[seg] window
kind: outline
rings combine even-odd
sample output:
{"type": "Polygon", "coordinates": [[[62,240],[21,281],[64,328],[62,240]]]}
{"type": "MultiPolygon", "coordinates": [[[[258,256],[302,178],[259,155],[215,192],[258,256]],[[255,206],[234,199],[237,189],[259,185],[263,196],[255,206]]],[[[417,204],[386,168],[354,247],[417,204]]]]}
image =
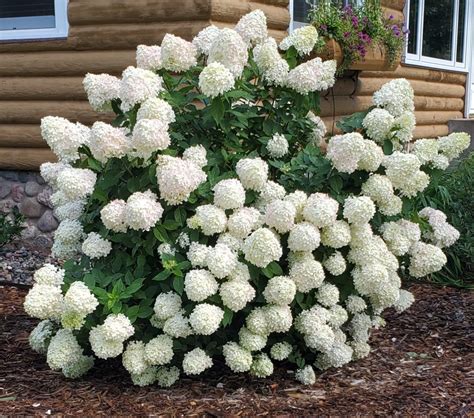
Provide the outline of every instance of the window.
{"type": "Polygon", "coordinates": [[[341,8],[348,5],[362,5],[364,0],[290,0],[289,4],[291,20],[290,25],[290,31],[291,31],[300,27],[308,24],[308,14],[312,7],[317,6],[321,2],[327,2],[335,4],[338,4],[341,8]]]}
{"type": "Polygon", "coordinates": [[[68,30],[67,13],[67,0],[0,0],[0,41],[17,40],[29,40],[42,39],[63,38],[67,37],[68,30]]]}
{"type": "Polygon", "coordinates": [[[467,54],[469,41],[469,17],[473,6],[469,0],[407,0],[405,13],[409,32],[405,59],[405,63],[435,68],[468,71],[469,60],[467,54]]]}

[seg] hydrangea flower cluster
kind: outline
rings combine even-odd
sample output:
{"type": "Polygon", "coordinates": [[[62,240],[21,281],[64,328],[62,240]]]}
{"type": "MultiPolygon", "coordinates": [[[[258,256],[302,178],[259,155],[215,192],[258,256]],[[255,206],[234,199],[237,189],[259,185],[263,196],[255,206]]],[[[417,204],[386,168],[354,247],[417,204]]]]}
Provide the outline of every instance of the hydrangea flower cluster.
{"type": "Polygon", "coordinates": [[[429,181],[428,170],[444,167],[470,144],[467,134],[454,134],[438,139],[423,139],[408,147],[414,125],[413,90],[405,79],[388,82],[374,96],[374,106],[356,132],[344,132],[326,141],[326,126],[314,112],[320,92],[335,84],[335,62],[309,57],[319,37],[311,25],[295,31],[278,45],[268,34],[264,12],[256,10],[243,17],[234,28],[206,27],[190,42],[168,33],[160,45],[137,47],[137,67],[128,67],[120,77],[88,74],[83,83],[93,109],[113,109],[118,116],[112,125],[97,121],[90,129],[53,116],[43,119],[42,133],[60,162],[43,164],[40,172],[54,190],[52,198],[60,222],[52,252],[66,261],[63,269],[47,264],[34,274],[35,283],[24,301],[25,312],[41,321],[30,335],[31,348],[46,355],[49,366],[70,378],[80,377],[92,367],[95,359],[119,358],[134,384],[170,387],[181,375],[198,376],[222,360],[231,371],[265,379],[283,362],[295,364],[295,378],[303,384],[314,384],[318,370],[341,366],[369,355],[371,330],[383,324],[382,311],[391,307],[402,313],[414,302],[413,294],[401,288],[403,274],[421,277],[440,270],[447,261],[442,249],[453,244],[459,235],[438,209],[417,207],[407,214],[405,202],[422,192],[429,181]]]}

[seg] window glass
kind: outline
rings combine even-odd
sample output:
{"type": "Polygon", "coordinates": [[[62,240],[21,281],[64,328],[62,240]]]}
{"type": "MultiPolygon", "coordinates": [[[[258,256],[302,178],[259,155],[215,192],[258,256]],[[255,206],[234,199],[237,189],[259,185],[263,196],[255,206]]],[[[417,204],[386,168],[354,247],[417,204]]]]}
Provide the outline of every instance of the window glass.
{"type": "Polygon", "coordinates": [[[464,46],[466,18],[466,0],[459,0],[458,26],[457,37],[457,42],[456,61],[461,63],[464,62],[464,46]]]}
{"type": "Polygon", "coordinates": [[[45,28],[55,28],[55,13],[54,0],[0,0],[0,30],[38,29],[45,28]]]}
{"type": "Polygon", "coordinates": [[[312,6],[313,5],[309,4],[306,0],[294,0],[293,3],[293,20],[299,22],[307,22],[308,20],[308,14],[312,6]]]}
{"type": "Polygon", "coordinates": [[[424,13],[423,34],[422,55],[428,57],[446,60],[451,60],[453,50],[452,46],[454,19],[454,0],[425,0],[424,13]]]}
{"type": "Polygon", "coordinates": [[[409,10],[408,25],[409,29],[408,42],[407,49],[408,53],[417,54],[418,30],[419,7],[420,5],[419,0],[410,0],[409,10]]]}

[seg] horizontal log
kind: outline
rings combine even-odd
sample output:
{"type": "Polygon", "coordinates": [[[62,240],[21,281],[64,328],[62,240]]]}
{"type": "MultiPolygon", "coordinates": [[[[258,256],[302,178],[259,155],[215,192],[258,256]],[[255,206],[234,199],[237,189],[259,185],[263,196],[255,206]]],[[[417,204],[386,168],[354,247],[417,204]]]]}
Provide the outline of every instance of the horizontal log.
{"type": "Polygon", "coordinates": [[[417,126],[430,125],[434,125],[447,124],[449,120],[463,118],[463,112],[459,111],[416,111],[415,114],[417,126]]]}
{"type": "Polygon", "coordinates": [[[279,6],[263,4],[240,0],[211,0],[211,20],[230,23],[235,23],[244,15],[255,9],[259,9],[263,11],[267,18],[267,24],[270,29],[288,30],[290,17],[288,8],[279,6]]]}
{"type": "Polygon", "coordinates": [[[121,23],[154,22],[205,20],[209,19],[210,7],[209,2],[196,0],[97,0],[93,1],[87,0],[76,0],[69,3],[68,12],[69,25],[79,25],[101,23],[121,23]]]}
{"type": "MultiPolygon", "coordinates": [[[[465,87],[462,85],[455,85],[438,82],[433,82],[418,80],[412,80],[408,79],[415,92],[415,95],[452,98],[463,98],[465,95],[465,87]]],[[[385,78],[379,78],[365,77],[365,73],[362,73],[359,78],[356,94],[367,95],[371,95],[389,81],[385,78]]]]}
{"type": "Polygon", "coordinates": [[[32,124],[39,123],[42,117],[50,115],[64,117],[74,122],[79,121],[85,124],[91,124],[98,120],[109,122],[114,119],[114,115],[110,113],[102,114],[97,113],[92,110],[88,102],[84,101],[46,101],[39,100],[35,101],[0,101],[0,124],[14,124],[18,123],[23,124],[32,124]]]}
{"type": "Polygon", "coordinates": [[[254,0],[254,3],[265,4],[280,6],[284,7],[288,7],[289,3],[289,0],[254,0]]]}
{"type": "MultiPolygon", "coordinates": [[[[282,40],[286,35],[287,37],[287,31],[285,30],[269,29],[268,32],[269,36],[275,38],[278,42],[282,40]]],[[[220,28],[228,27],[229,28],[234,28],[235,24],[233,23],[227,22],[223,22],[216,20],[212,20],[208,23],[214,25],[220,28]]]]}
{"type": "Polygon", "coordinates": [[[57,160],[52,151],[48,149],[32,148],[25,148],[21,149],[11,148],[0,148],[0,169],[21,170],[37,170],[42,163],[50,161],[52,162],[57,160]]]}
{"type": "Polygon", "coordinates": [[[404,22],[404,15],[402,11],[389,7],[385,7],[383,8],[384,16],[388,19],[391,15],[393,18],[393,22],[396,23],[400,24],[400,23],[404,22]]]}
{"type": "Polygon", "coordinates": [[[88,100],[83,88],[82,83],[83,77],[0,77],[0,99],[5,100],[88,100]]]}
{"type": "Polygon", "coordinates": [[[47,148],[48,146],[41,136],[40,125],[38,124],[0,124],[0,147],[37,148],[47,148]]]}
{"type": "Polygon", "coordinates": [[[4,53],[0,54],[0,76],[17,76],[21,74],[23,76],[82,76],[88,72],[95,73],[103,73],[120,74],[127,66],[135,64],[135,50],[110,50],[108,51],[53,51],[18,53],[4,53]]]}
{"type": "Polygon", "coordinates": [[[444,98],[434,97],[420,96],[416,96],[414,101],[416,110],[439,110],[437,111],[446,110],[454,110],[463,111],[464,107],[464,100],[459,98],[444,98]]]}
{"type": "Polygon", "coordinates": [[[403,77],[412,80],[420,80],[465,85],[466,79],[466,74],[460,73],[437,70],[407,66],[402,64],[393,71],[389,72],[381,71],[365,71],[360,75],[366,77],[390,79],[403,77]]]}
{"type": "Polygon", "coordinates": [[[405,0],[381,0],[381,3],[382,7],[387,8],[391,8],[396,10],[401,11],[404,9],[405,4],[405,0]]]}
{"type": "Polygon", "coordinates": [[[108,50],[112,49],[125,50],[135,49],[138,44],[159,44],[166,33],[172,33],[186,39],[192,39],[200,30],[209,25],[209,21],[205,20],[198,20],[194,21],[137,23],[107,24],[102,24],[78,26],[71,26],[67,40],[31,42],[18,42],[0,43],[0,52],[50,51],[55,50],[86,50],[90,49],[99,50],[108,50]]]}
{"type": "Polygon", "coordinates": [[[447,135],[449,133],[448,124],[441,124],[439,125],[421,125],[416,127],[414,131],[414,139],[425,138],[434,138],[447,135]]]}

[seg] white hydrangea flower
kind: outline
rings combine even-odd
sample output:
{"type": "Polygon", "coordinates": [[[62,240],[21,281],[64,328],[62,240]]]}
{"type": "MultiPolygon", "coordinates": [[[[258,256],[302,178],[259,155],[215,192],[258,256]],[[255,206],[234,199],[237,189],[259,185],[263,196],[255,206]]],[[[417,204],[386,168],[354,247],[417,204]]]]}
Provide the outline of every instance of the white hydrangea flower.
{"type": "Polygon", "coordinates": [[[211,357],[207,355],[205,351],[200,348],[196,348],[191,351],[185,354],[182,365],[184,373],[188,375],[196,375],[200,374],[213,365],[213,362],[211,357]]]}
{"type": "Polygon", "coordinates": [[[280,158],[288,153],[289,145],[287,140],[284,135],[278,133],[273,135],[273,137],[267,142],[266,147],[268,152],[271,157],[276,158],[280,158]]]}
{"type": "Polygon", "coordinates": [[[164,256],[171,256],[171,257],[175,256],[176,252],[176,250],[174,247],[167,243],[163,243],[159,245],[157,251],[161,258],[164,256]]]}
{"type": "Polygon", "coordinates": [[[375,108],[368,113],[363,120],[362,124],[368,136],[376,142],[381,143],[390,136],[390,132],[394,124],[395,119],[387,110],[379,108],[375,108]]]}
{"type": "Polygon", "coordinates": [[[384,286],[388,286],[389,282],[389,273],[387,269],[383,264],[373,261],[353,269],[351,273],[354,283],[355,288],[360,295],[367,296],[374,295],[383,291],[384,286]]]}
{"type": "Polygon", "coordinates": [[[201,145],[197,145],[186,148],[183,153],[183,159],[192,162],[200,168],[202,168],[207,165],[206,149],[201,145]]]}
{"type": "Polygon", "coordinates": [[[309,111],[307,115],[308,120],[311,122],[312,127],[311,138],[311,142],[315,145],[319,146],[324,138],[327,132],[327,128],[323,121],[320,117],[315,115],[313,112],[309,111]]]}
{"type": "Polygon", "coordinates": [[[208,64],[215,62],[221,63],[230,70],[234,77],[237,78],[241,76],[244,68],[248,60],[248,52],[246,44],[240,35],[234,30],[228,28],[224,28],[220,30],[219,36],[216,36],[209,50],[208,60],[208,64]]]}
{"type": "Polygon", "coordinates": [[[267,336],[263,335],[255,334],[250,331],[245,327],[242,327],[239,332],[239,343],[242,347],[251,352],[254,351],[260,351],[266,346],[267,342],[267,336]]]}
{"type": "Polygon", "coordinates": [[[413,245],[410,251],[411,256],[410,259],[409,271],[410,275],[417,278],[425,276],[438,271],[446,264],[447,260],[446,256],[439,247],[419,241],[413,245]]]}
{"type": "Polygon", "coordinates": [[[315,27],[311,25],[307,25],[296,29],[289,34],[280,44],[280,48],[283,50],[287,50],[292,46],[297,50],[298,55],[302,56],[310,54],[314,48],[318,40],[318,35],[317,31],[315,27]]]}
{"type": "Polygon", "coordinates": [[[229,275],[235,267],[237,263],[237,255],[226,245],[221,243],[217,243],[209,252],[206,259],[206,264],[212,274],[216,277],[221,279],[229,275]]]}
{"type": "Polygon", "coordinates": [[[49,263],[45,263],[42,267],[35,271],[33,275],[33,281],[37,284],[43,284],[47,285],[58,286],[58,287],[62,285],[64,281],[65,270],[59,267],[53,265],[49,263]]]}
{"type": "Polygon", "coordinates": [[[274,233],[267,228],[259,228],[246,238],[242,250],[246,260],[258,267],[264,268],[273,261],[278,261],[282,255],[282,248],[278,239],[274,233]]]}
{"type": "Polygon", "coordinates": [[[316,381],[316,376],[314,370],[310,365],[306,365],[305,367],[296,371],[295,376],[296,380],[305,385],[313,385],[316,381]]]}
{"type": "Polygon", "coordinates": [[[270,332],[268,328],[267,319],[264,308],[262,307],[257,307],[250,312],[246,318],[246,326],[252,333],[262,335],[268,335],[270,332]]]}
{"type": "Polygon", "coordinates": [[[383,161],[384,157],[384,153],[381,147],[374,142],[370,140],[364,140],[364,151],[362,155],[361,155],[357,164],[357,170],[363,170],[369,172],[373,172],[377,171],[383,161]]]}
{"type": "Polygon", "coordinates": [[[123,341],[121,340],[107,339],[102,326],[99,326],[92,328],[89,334],[89,340],[92,350],[97,357],[103,359],[114,358],[120,355],[123,351],[123,341]]]}
{"type": "Polygon", "coordinates": [[[238,261],[235,266],[231,273],[227,276],[227,279],[230,280],[238,279],[243,281],[247,281],[247,282],[251,280],[250,272],[248,266],[244,263],[238,261]]]}
{"type": "Polygon", "coordinates": [[[314,193],[309,196],[303,210],[303,217],[315,226],[321,228],[333,224],[336,220],[339,206],[338,202],[327,195],[322,193],[314,193]]]}
{"type": "Polygon", "coordinates": [[[49,184],[53,189],[57,189],[57,178],[60,172],[66,168],[72,167],[68,164],[63,162],[59,162],[53,163],[47,162],[40,165],[40,174],[47,184],[49,184]]]}
{"type": "Polygon", "coordinates": [[[160,367],[156,373],[156,381],[160,387],[167,388],[173,385],[179,379],[180,371],[175,365],[171,367],[160,367]]]}
{"type": "Polygon", "coordinates": [[[349,223],[354,224],[360,224],[367,223],[371,220],[374,215],[376,211],[375,205],[370,197],[364,196],[360,196],[356,197],[349,197],[345,199],[343,212],[343,216],[347,219],[349,223]]]}
{"type": "Polygon", "coordinates": [[[102,222],[106,228],[111,230],[115,232],[125,232],[127,228],[125,221],[125,214],[126,202],[120,199],[117,199],[112,201],[103,207],[100,212],[102,222]]]}
{"type": "Polygon", "coordinates": [[[222,300],[223,305],[230,309],[232,311],[237,312],[245,308],[245,306],[255,298],[256,294],[255,289],[246,280],[238,278],[234,278],[221,284],[219,290],[219,294],[222,300]]]}
{"type": "Polygon", "coordinates": [[[166,124],[157,119],[141,119],[136,124],[133,133],[130,146],[135,150],[132,154],[137,156],[146,160],[150,158],[154,152],[168,148],[170,144],[170,139],[166,124]]]}
{"type": "Polygon", "coordinates": [[[390,200],[394,195],[393,186],[389,178],[383,175],[377,174],[372,174],[362,186],[361,190],[363,194],[369,197],[379,205],[384,203],[390,200]]]}
{"type": "Polygon", "coordinates": [[[159,335],[152,339],[145,345],[144,352],[144,356],[147,363],[151,365],[163,365],[169,363],[172,359],[174,355],[173,348],[173,342],[172,338],[166,335],[159,335]]]}
{"type": "Polygon", "coordinates": [[[84,78],[82,83],[90,104],[95,111],[102,112],[111,110],[111,101],[119,97],[120,87],[120,79],[114,76],[107,74],[95,74],[87,73],[84,78]]]}
{"type": "Polygon", "coordinates": [[[259,190],[260,196],[254,206],[262,212],[265,212],[266,205],[276,200],[281,200],[285,198],[286,192],[283,186],[273,181],[267,181],[261,190],[259,190]]]}
{"type": "Polygon", "coordinates": [[[154,119],[158,120],[167,126],[175,121],[175,114],[171,106],[166,101],[156,97],[152,97],[144,101],[141,105],[137,113],[137,121],[144,119],[154,119]]]}
{"type": "Polygon", "coordinates": [[[349,330],[350,334],[355,341],[360,342],[367,342],[370,336],[370,330],[372,326],[372,321],[369,315],[362,313],[356,313],[353,317],[349,325],[350,325],[349,330]]]}
{"type": "Polygon", "coordinates": [[[415,299],[414,295],[410,292],[406,290],[402,289],[399,290],[399,295],[398,299],[394,305],[395,310],[400,313],[404,311],[410,307],[413,303],[415,299]]]}
{"type": "Polygon", "coordinates": [[[389,222],[382,224],[380,229],[383,238],[391,252],[397,256],[401,256],[407,253],[415,242],[419,241],[421,237],[421,233],[419,225],[403,219],[395,222],[389,222]]]}
{"type": "Polygon", "coordinates": [[[288,87],[303,95],[306,95],[311,92],[322,91],[334,86],[335,80],[334,73],[335,75],[336,65],[327,65],[333,63],[327,60],[324,64],[321,59],[318,57],[300,64],[288,72],[287,85],[288,87]]]}
{"type": "Polygon", "coordinates": [[[364,311],[367,307],[367,305],[364,299],[358,296],[354,295],[349,295],[346,300],[345,303],[347,311],[352,314],[360,313],[364,311]]]}
{"type": "Polygon", "coordinates": [[[65,260],[72,257],[77,256],[80,251],[80,247],[81,247],[79,242],[75,242],[70,244],[61,242],[61,241],[56,239],[53,244],[51,249],[51,253],[54,257],[58,259],[65,260]]]}
{"type": "Polygon", "coordinates": [[[250,373],[254,376],[261,378],[265,378],[273,374],[274,367],[272,362],[268,356],[268,355],[264,353],[260,353],[254,358],[251,366],[250,373]]]}
{"type": "Polygon", "coordinates": [[[347,266],[344,258],[340,252],[336,251],[336,252],[326,259],[323,263],[324,268],[332,275],[337,276],[341,275],[345,271],[347,266]]]}
{"type": "Polygon", "coordinates": [[[57,219],[61,222],[67,219],[73,220],[77,220],[83,215],[85,203],[84,200],[77,200],[79,201],[74,201],[66,203],[54,209],[54,214],[57,219]]]}
{"type": "Polygon", "coordinates": [[[207,265],[206,261],[208,255],[211,249],[205,245],[196,242],[192,242],[186,255],[188,259],[193,267],[206,267],[207,265]]]}
{"type": "Polygon", "coordinates": [[[339,290],[337,286],[327,283],[323,283],[318,289],[316,294],[316,298],[320,304],[326,307],[331,307],[339,302],[339,290]]]}
{"type": "Polygon", "coordinates": [[[173,72],[184,72],[195,66],[197,63],[197,50],[195,45],[177,36],[167,33],[162,40],[161,49],[161,63],[163,68],[173,72]]]}
{"type": "Polygon", "coordinates": [[[77,361],[83,356],[83,351],[75,337],[70,330],[60,329],[51,339],[47,352],[47,363],[52,370],[60,370],[72,363],[77,361]]]}
{"type": "Polygon", "coordinates": [[[110,253],[112,249],[112,245],[110,241],[104,239],[98,234],[94,232],[90,232],[85,240],[82,244],[82,252],[90,258],[93,259],[97,258],[106,257],[110,253]]]}
{"type": "Polygon", "coordinates": [[[85,283],[78,281],[73,282],[64,296],[64,306],[67,311],[76,313],[82,316],[85,316],[95,311],[99,303],[96,297],[92,293],[85,283]]]}
{"type": "Polygon", "coordinates": [[[432,139],[423,138],[415,141],[411,150],[411,153],[415,154],[418,158],[422,164],[426,164],[435,159],[438,155],[439,147],[438,140],[432,139]]]}
{"type": "Polygon", "coordinates": [[[138,230],[149,231],[161,218],[163,214],[163,209],[161,205],[157,200],[157,196],[149,190],[145,192],[134,192],[127,200],[124,213],[124,220],[126,225],[133,230],[138,230]]]}
{"type": "Polygon", "coordinates": [[[350,227],[348,223],[342,220],[337,220],[331,225],[322,228],[321,235],[321,241],[324,246],[326,246],[337,249],[348,245],[351,240],[351,232],[350,227]]]}
{"type": "Polygon", "coordinates": [[[212,62],[203,69],[199,76],[199,87],[204,95],[213,98],[233,89],[235,83],[234,76],[231,71],[222,64],[218,62],[212,62]]]}
{"type": "Polygon", "coordinates": [[[331,348],[331,349],[319,355],[317,359],[315,364],[319,369],[324,370],[333,367],[341,367],[351,361],[353,352],[352,348],[348,345],[343,343],[335,343],[331,348]]]}
{"type": "Polygon", "coordinates": [[[426,207],[419,212],[419,214],[422,218],[427,219],[431,227],[431,231],[426,231],[423,236],[433,243],[435,245],[441,248],[448,247],[454,244],[458,239],[460,235],[459,231],[452,226],[446,221],[447,217],[443,212],[430,207],[426,207]]]}
{"type": "Polygon", "coordinates": [[[311,252],[315,250],[320,244],[320,234],[318,229],[314,225],[307,222],[303,222],[295,225],[291,230],[288,237],[288,247],[291,251],[296,252],[300,251],[305,252],[311,252]]]}
{"type": "Polygon", "coordinates": [[[192,42],[195,46],[197,50],[200,54],[208,55],[211,47],[214,42],[218,37],[220,33],[220,29],[214,25],[210,25],[202,30],[193,38],[192,42]]]}
{"type": "Polygon", "coordinates": [[[78,149],[83,145],[87,145],[89,141],[89,128],[79,123],[75,124],[62,117],[46,116],[41,119],[41,134],[43,138],[56,155],[61,162],[66,163],[76,161],[79,157],[78,149]]]}
{"type": "Polygon", "coordinates": [[[414,110],[414,92],[409,82],[406,79],[400,78],[399,79],[395,79],[385,84],[377,91],[373,94],[373,102],[376,106],[385,108],[389,112],[396,118],[406,111],[413,112],[414,110]]]}
{"type": "Polygon", "coordinates": [[[217,282],[212,274],[206,270],[200,269],[191,270],[186,273],[184,283],[184,289],[188,298],[192,301],[199,302],[203,301],[217,292],[219,286],[217,282]]]}
{"type": "Polygon", "coordinates": [[[439,149],[440,153],[444,156],[448,158],[449,161],[459,157],[463,151],[469,147],[471,140],[470,135],[464,132],[454,132],[449,135],[438,139],[439,149]]]}
{"type": "Polygon", "coordinates": [[[157,97],[159,93],[163,90],[161,77],[156,74],[152,71],[130,66],[122,72],[122,78],[119,95],[122,102],[121,107],[123,111],[128,111],[131,109],[137,104],[141,103],[150,98],[157,97]]]}
{"type": "Polygon", "coordinates": [[[131,151],[131,143],[130,138],[126,136],[127,130],[123,128],[114,127],[104,122],[96,121],[91,128],[90,136],[89,147],[94,158],[103,163],[105,163],[112,158],[121,158],[131,151]]]}
{"type": "Polygon", "coordinates": [[[449,159],[445,156],[441,154],[436,155],[431,162],[433,167],[441,170],[445,170],[448,168],[449,164],[449,159]]]}
{"type": "Polygon", "coordinates": [[[135,330],[131,323],[130,319],[123,314],[119,313],[120,314],[112,314],[108,315],[104,322],[102,326],[101,331],[103,335],[107,340],[122,341],[122,342],[128,339],[134,334],[135,330]]]}
{"type": "Polygon", "coordinates": [[[313,289],[318,288],[324,282],[325,274],[322,265],[311,257],[303,260],[294,262],[291,266],[289,274],[291,279],[295,282],[298,291],[302,293],[307,293],[313,289]]]}
{"type": "Polygon", "coordinates": [[[342,306],[338,304],[333,304],[329,309],[329,315],[328,324],[334,328],[338,328],[342,326],[348,320],[349,316],[347,311],[342,306]]]}
{"type": "Polygon", "coordinates": [[[27,294],[23,305],[26,313],[32,317],[44,320],[47,319],[58,319],[61,313],[63,301],[63,297],[59,286],[47,284],[35,284],[27,294]]]}
{"type": "Polygon", "coordinates": [[[289,70],[289,65],[287,61],[279,55],[277,43],[274,38],[267,38],[266,40],[256,46],[253,51],[254,59],[259,69],[262,73],[264,80],[271,85],[284,86],[286,83],[289,70]]]}
{"type": "Polygon", "coordinates": [[[190,194],[200,186],[206,179],[206,174],[194,162],[176,157],[162,155],[158,157],[156,172],[157,180],[161,198],[165,200],[168,205],[177,205],[187,200],[190,194]]]}
{"type": "Polygon", "coordinates": [[[343,173],[351,174],[358,168],[358,164],[366,148],[366,143],[362,135],[356,132],[333,136],[329,141],[328,144],[326,157],[330,160],[335,168],[339,171],[343,173]]]}
{"type": "Polygon", "coordinates": [[[75,201],[83,199],[93,193],[95,185],[97,179],[97,175],[93,171],[88,169],[72,168],[66,168],[59,173],[57,180],[58,187],[60,190],[69,201],[75,201]]]}
{"type": "Polygon", "coordinates": [[[222,180],[217,183],[212,190],[213,190],[214,194],[214,204],[219,207],[225,210],[230,209],[237,209],[243,207],[245,202],[245,191],[240,181],[236,179],[225,179],[227,180],[222,180]]]}
{"type": "Polygon", "coordinates": [[[154,312],[158,319],[162,320],[166,320],[171,317],[178,313],[181,309],[182,301],[180,296],[174,292],[169,292],[165,293],[162,293],[157,296],[154,306],[154,312]]]}
{"type": "Polygon", "coordinates": [[[51,338],[55,332],[56,326],[54,322],[49,320],[43,320],[32,330],[29,336],[29,343],[31,348],[35,351],[41,354],[46,354],[49,344],[51,338]]]}
{"type": "Polygon", "coordinates": [[[131,341],[127,346],[125,350],[122,355],[122,363],[125,369],[130,373],[136,375],[144,373],[148,369],[149,365],[146,359],[145,354],[145,344],[141,341],[131,341]]]}
{"type": "Polygon", "coordinates": [[[282,200],[275,200],[270,203],[266,206],[265,215],[265,223],[269,226],[277,231],[282,234],[287,232],[291,230],[294,226],[294,222],[296,215],[296,209],[292,203],[288,201],[282,200]]]}
{"type": "Polygon", "coordinates": [[[281,342],[274,344],[271,348],[270,353],[271,357],[275,360],[282,361],[288,358],[288,357],[291,353],[293,350],[292,345],[287,342],[281,342]]]}
{"type": "Polygon", "coordinates": [[[279,198],[281,198],[292,203],[295,206],[296,210],[296,221],[300,222],[301,221],[303,220],[303,211],[307,201],[308,197],[305,192],[298,190],[296,190],[296,191],[287,195],[279,198]]]}
{"type": "Polygon", "coordinates": [[[202,303],[195,306],[189,317],[189,322],[194,332],[199,335],[210,335],[217,331],[222,320],[224,315],[224,311],[217,306],[205,303],[202,303]]]}
{"type": "Polygon", "coordinates": [[[153,45],[149,46],[141,44],[137,46],[136,53],[136,60],[137,68],[154,71],[158,70],[162,68],[161,51],[161,47],[157,45],[153,45]]]}
{"type": "Polygon", "coordinates": [[[242,347],[238,344],[234,342],[229,342],[223,345],[223,355],[225,359],[226,364],[233,372],[238,373],[249,371],[251,367],[253,359],[250,351],[242,347]]]}
{"type": "Polygon", "coordinates": [[[54,234],[55,240],[60,242],[64,244],[75,244],[83,238],[84,234],[82,226],[80,222],[76,220],[66,220],[61,222],[56,230],[54,234]]]}
{"type": "Polygon", "coordinates": [[[130,377],[132,381],[133,384],[137,386],[143,387],[151,385],[156,382],[157,367],[155,366],[149,366],[143,373],[137,374],[131,374],[130,377]]]}
{"type": "Polygon", "coordinates": [[[257,9],[241,17],[235,27],[235,30],[242,38],[248,45],[261,43],[266,39],[268,35],[267,28],[267,22],[265,14],[261,10],[257,9]]]}
{"type": "Polygon", "coordinates": [[[303,334],[315,334],[318,327],[326,323],[330,316],[329,311],[325,308],[317,304],[311,308],[307,310],[303,310],[296,319],[295,324],[295,329],[303,334]]]}
{"type": "Polygon", "coordinates": [[[261,191],[267,181],[268,175],[268,164],[258,157],[256,158],[246,158],[239,160],[236,166],[236,171],[239,178],[244,188],[252,190],[261,191]]]}
{"type": "Polygon", "coordinates": [[[411,111],[406,111],[399,116],[395,118],[393,136],[401,143],[409,143],[413,138],[413,130],[415,129],[416,121],[415,114],[411,111]]]}
{"type": "Polygon", "coordinates": [[[192,330],[189,324],[189,320],[183,316],[183,312],[179,312],[174,315],[165,321],[162,328],[164,333],[172,337],[177,338],[185,338],[192,334],[192,330]]]}
{"type": "Polygon", "coordinates": [[[288,277],[284,276],[275,276],[269,280],[262,294],[264,297],[267,303],[272,304],[279,305],[283,306],[288,305],[292,302],[296,294],[296,287],[295,282],[288,277]]]}
{"type": "Polygon", "coordinates": [[[284,333],[289,331],[293,323],[293,318],[290,306],[270,305],[266,305],[264,308],[264,313],[266,320],[266,325],[268,332],[284,333]]]}
{"type": "Polygon", "coordinates": [[[87,356],[83,355],[76,358],[75,361],[69,363],[62,368],[62,372],[65,377],[72,379],[76,379],[82,376],[86,373],[93,367],[94,363],[94,356],[87,356]]]}
{"type": "Polygon", "coordinates": [[[259,226],[260,213],[257,209],[244,207],[235,211],[229,218],[227,224],[228,231],[237,238],[243,239],[247,237],[255,228],[259,226]]]}

